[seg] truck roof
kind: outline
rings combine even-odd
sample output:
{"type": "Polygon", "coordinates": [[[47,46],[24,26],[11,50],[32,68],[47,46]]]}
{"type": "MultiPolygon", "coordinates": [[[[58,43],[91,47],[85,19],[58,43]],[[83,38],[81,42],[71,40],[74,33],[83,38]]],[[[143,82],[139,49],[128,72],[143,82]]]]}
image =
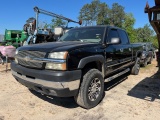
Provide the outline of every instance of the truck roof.
{"type": "Polygon", "coordinates": [[[100,27],[109,28],[122,29],[114,26],[106,25],[95,25],[93,26],[81,26],[83,27],[72,28],[72,31],[74,29],[78,29],[83,28],[81,29],[87,28],[91,28],[100,27]]]}

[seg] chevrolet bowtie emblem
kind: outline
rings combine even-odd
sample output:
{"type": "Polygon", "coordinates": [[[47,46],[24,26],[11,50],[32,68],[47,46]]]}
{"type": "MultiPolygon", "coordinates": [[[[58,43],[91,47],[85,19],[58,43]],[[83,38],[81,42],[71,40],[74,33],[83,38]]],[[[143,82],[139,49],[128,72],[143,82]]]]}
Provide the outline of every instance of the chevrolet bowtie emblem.
{"type": "Polygon", "coordinates": [[[26,61],[30,61],[31,59],[31,57],[27,56],[25,56],[24,59],[26,61]]]}

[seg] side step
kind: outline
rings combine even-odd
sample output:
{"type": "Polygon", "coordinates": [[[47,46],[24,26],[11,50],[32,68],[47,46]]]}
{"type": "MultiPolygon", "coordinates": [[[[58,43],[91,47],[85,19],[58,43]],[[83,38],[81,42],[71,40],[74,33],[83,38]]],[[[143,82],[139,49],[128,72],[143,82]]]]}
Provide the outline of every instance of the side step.
{"type": "Polygon", "coordinates": [[[124,74],[130,71],[130,68],[127,68],[127,69],[117,74],[110,77],[104,80],[107,82],[108,82],[124,74]]]}

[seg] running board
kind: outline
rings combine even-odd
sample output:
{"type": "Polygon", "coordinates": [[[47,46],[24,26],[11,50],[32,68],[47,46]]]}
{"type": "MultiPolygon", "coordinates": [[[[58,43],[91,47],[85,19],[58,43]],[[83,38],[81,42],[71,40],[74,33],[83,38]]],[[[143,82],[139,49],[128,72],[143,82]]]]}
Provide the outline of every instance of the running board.
{"type": "Polygon", "coordinates": [[[127,69],[117,74],[110,77],[104,80],[108,82],[124,74],[130,71],[130,68],[127,68],[127,69]]]}

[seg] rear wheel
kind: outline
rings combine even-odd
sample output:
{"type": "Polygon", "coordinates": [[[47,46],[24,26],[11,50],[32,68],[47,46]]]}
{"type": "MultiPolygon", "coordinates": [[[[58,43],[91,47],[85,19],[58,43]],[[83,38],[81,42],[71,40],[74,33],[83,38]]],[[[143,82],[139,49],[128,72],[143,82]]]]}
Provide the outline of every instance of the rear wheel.
{"type": "Polygon", "coordinates": [[[102,100],[104,89],[104,80],[102,75],[100,71],[96,69],[92,69],[90,70],[84,74],[82,83],[81,84],[78,95],[76,97],[75,95],[75,100],[77,103],[79,105],[87,109],[93,108],[94,107],[102,100]]]}
{"type": "Polygon", "coordinates": [[[145,62],[141,65],[144,67],[148,66],[147,65],[147,61],[145,59],[145,62]]]}
{"type": "Polygon", "coordinates": [[[151,64],[153,59],[153,55],[150,59],[151,60],[147,63],[150,64],[151,64]]]}
{"type": "Polygon", "coordinates": [[[133,66],[131,70],[131,74],[136,75],[140,74],[139,73],[140,67],[140,58],[137,58],[137,59],[134,66],[133,66]]]}

